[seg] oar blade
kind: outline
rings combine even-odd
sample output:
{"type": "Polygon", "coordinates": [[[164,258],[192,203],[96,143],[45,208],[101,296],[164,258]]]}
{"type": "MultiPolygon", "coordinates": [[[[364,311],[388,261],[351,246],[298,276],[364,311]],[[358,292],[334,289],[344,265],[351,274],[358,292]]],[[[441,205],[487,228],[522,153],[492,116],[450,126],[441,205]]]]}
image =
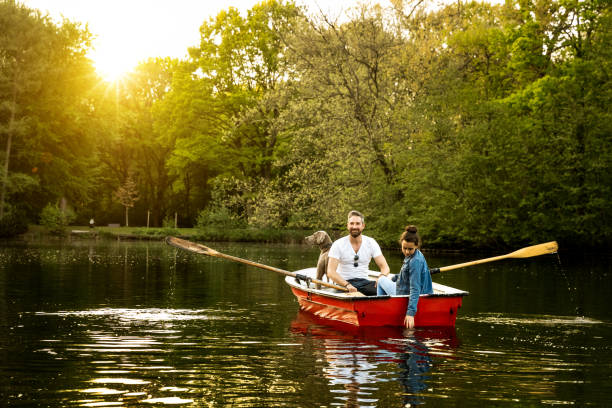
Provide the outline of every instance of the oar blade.
{"type": "Polygon", "coordinates": [[[177,248],[200,254],[203,254],[211,256],[217,256],[218,252],[207,247],[203,245],[194,243],[186,240],[181,239],[176,237],[168,236],[166,239],[166,243],[177,248]]]}
{"type": "Polygon", "coordinates": [[[489,258],[467,262],[455,265],[430,269],[430,273],[433,274],[474,265],[496,261],[509,258],[525,258],[538,256],[548,254],[552,254],[558,252],[558,245],[556,241],[545,243],[523,248],[509,254],[497,256],[489,258]]]}
{"type": "Polygon", "coordinates": [[[552,254],[558,252],[558,245],[556,241],[551,241],[553,242],[549,242],[528,247],[518,250],[508,255],[508,257],[517,258],[525,258],[538,256],[548,254],[552,254]]]}

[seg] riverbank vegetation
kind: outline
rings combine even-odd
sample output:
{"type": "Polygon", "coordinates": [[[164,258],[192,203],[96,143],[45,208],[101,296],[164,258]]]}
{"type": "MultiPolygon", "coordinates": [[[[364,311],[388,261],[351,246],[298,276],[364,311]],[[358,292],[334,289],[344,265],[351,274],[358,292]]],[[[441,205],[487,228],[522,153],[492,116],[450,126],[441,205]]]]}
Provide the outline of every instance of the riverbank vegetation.
{"type": "MultiPolygon", "coordinates": [[[[248,228],[221,228],[217,227],[195,228],[149,227],[110,227],[106,226],[90,228],[89,226],[68,226],[61,230],[52,230],[48,227],[37,225],[30,225],[28,229],[19,236],[26,240],[104,239],[130,241],[160,241],[169,236],[174,236],[190,240],[202,242],[248,242],[297,244],[304,242],[304,238],[312,232],[308,230],[292,229],[276,229],[252,227],[248,228]]],[[[382,247],[393,248],[397,246],[394,242],[388,243],[381,242],[382,247]]],[[[339,238],[346,231],[331,231],[332,236],[339,238]]]]}
{"type": "Polygon", "coordinates": [[[365,213],[368,233],[384,242],[395,240],[406,223],[418,224],[429,247],[503,247],[557,240],[579,247],[609,247],[612,242],[612,121],[610,107],[610,3],[602,0],[509,0],[503,5],[459,1],[437,9],[426,1],[392,1],[394,7],[358,6],[341,18],[310,14],[288,2],[266,0],[243,15],[231,7],[201,25],[201,42],[190,49],[187,60],[151,58],[122,80],[111,84],[100,81],[86,55],[92,35],[78,22],[56,22],[14,2],[0,0],[0,140],[2,144],[0,214],[2,228],[22,219],[38,223],[47,205],[74,212],[76,222],[86,226],[92,217],[98,225],[125,224],[129,214],[129,225],[157,227],[174,224],[183,227],[271,231],[294,230],[342,230],[350,208],[365,213]]]}

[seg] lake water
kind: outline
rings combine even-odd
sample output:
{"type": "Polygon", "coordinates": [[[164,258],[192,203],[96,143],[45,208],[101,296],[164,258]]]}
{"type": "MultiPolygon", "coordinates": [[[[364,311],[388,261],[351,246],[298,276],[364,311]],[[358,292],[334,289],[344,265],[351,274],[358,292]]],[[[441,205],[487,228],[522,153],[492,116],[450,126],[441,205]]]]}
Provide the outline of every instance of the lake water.
{"type": "MultiPolygon", "coordinates": [[[[230,261],[190,254],[158,242],[83,241],[59,243],[2,243],[0,247],[0,406],[80,406],[325,407],[403,407],[421,404],[434,407],[543,406],[612,406],[612,287],[610,259],[563,253],[522,260],[508,260],[450,271],[434,276],[435,281],[468,291],[454,329],[405,330],[400,328],[380,328],[372,330],[347,330],[316,320],[302,312],[281,275],[230,261]]],[[[290,271],[315,265],[319,250],[303,245],[209,244],[219,251],[290,271]]],[[[486,257],[492,254],[446,257],[425,253],[430,267],[444,266],[486,257]]],[[[397,250],[384,252],[393,271],[398,271],[402,260],[397,250]]]]}

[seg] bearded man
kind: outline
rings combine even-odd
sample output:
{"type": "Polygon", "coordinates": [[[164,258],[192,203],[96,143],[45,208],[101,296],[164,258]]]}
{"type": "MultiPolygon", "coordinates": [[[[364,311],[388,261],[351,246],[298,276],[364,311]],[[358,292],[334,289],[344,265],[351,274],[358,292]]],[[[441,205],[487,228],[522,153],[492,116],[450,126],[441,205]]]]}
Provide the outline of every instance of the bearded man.
{"type": "Polygon", "coordinates": [[[353,210],[348,213],[347,227],[349,235],[340,238],[333,243],[328,255],[329,261],[327,274],[330,279],[338,284],[347,288],[349,292],[360,292],[367,296],[375,296],[377,293],[375,281],[368,279],[369,265],[372,257],[380,270],[381,275],[387,276],[390,272],[387,262],[377,242],[372,238],[362,234],[365,227],[364,217],[360,212],[353,210]]]}

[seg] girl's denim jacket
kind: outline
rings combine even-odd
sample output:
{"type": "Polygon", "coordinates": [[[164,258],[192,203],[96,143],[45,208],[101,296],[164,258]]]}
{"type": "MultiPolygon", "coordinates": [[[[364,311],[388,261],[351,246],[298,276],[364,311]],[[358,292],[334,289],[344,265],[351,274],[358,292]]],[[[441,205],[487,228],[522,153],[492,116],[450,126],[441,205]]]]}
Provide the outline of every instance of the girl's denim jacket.
{"type": "Polygon", "coordinates": [[[396,295],[410,295],[406,314],[412,316],[416,315],[418,299],[421,294],[433,294],[431,275],[425,258],[418,248],[414,253],[410,256],[405,257],[399,274],[393,276],[392,280],[396,282],[396,295]]]}

